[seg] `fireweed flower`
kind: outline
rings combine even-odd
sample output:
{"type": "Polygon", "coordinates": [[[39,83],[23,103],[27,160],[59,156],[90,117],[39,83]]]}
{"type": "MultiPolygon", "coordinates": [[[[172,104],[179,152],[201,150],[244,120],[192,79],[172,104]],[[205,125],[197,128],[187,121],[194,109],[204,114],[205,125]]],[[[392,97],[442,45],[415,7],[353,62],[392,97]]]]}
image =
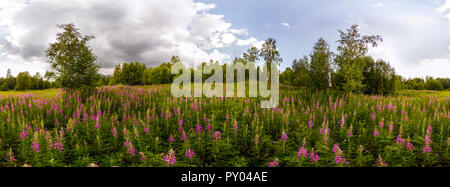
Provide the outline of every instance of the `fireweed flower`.
{"type": "Polygon", "coordinates": [[[280,140],[287,141],[288,137],[286,133],[286,130],[283,130],[280,140]]]}
{"type": "Polygon", "coordinates": [[[406,147],[407,151],[413,151],[415,149],[412,143],[408,140],[406,143],[406,147]]]}
{"type": "Polygon", "coordinates": [[[144,131],[145,135],[149,135],[149,128],[146,128],[145,126],[144,131]]]}
{"type": "Polygon", "coordinates": [[[117,137],[118,135],[116,127],[114,126],[115,127],[111,128],[111,132],[114,137],[117,137]]]}
{"type": "Polygon", "coordinates": [[[373,133],[373,136],[377,137],[378,135],[379,137],[379,133],[377,128],[376,127],[373,133]]]}
{"type": "Polygon", "coordinates": [[[305,146],[303,146],[299,148],[297,156],[299,158],[303,158],[303,159],[307,158],[308,154],[307,150],[303,147],[305,146]]]}
{"type": "Polygon", "coordinates": [[[186,157],[191,159],[195,157],[195,152],[193,150],[189,149],[188,148],[185,152],[185,155],[186,157]]]}
{"type": "Polygon", "coordinates": [[[348,163],[350,162],[347,162],[343,154],[343,152],[336,143],[333,148],[333,151],[335,155],[335,159],[334,160],[337,166],[338,165],[342,163],[350,164],[348,163]]]}
{"type": "Polygon", "coordinates": [[[391,123],[390,122],[388,130],[389,134],[390,135],[391,135],[394,129],[394,125],[391,123]]]}
{"type": "Polygon", "coordinates": [[[235,132],[238,128],[238,125],[236,119],[233,124],[232,130],[233,129],[235,132]]]}
{"type": "Polygon", "coordinates": [[[268,166],[269,167],[275,167],[279,165],[279,159],[277,158],[275,158],[275,160],[269,163],[268,166]]]}
{"type": "Polygon", "coordinates": [[[385,124],[384,121],[380,121],[379,125],[381,129],[383,129],[385,124]]]}
{"type": "Polygon", "coordinates": [[[259,141],[259,136],[260,135],[256,134],[254,139],[254,143],[255,145],[259,144],[260,140],[259,141]]]}
{"type": "Polygon", "coordinates": [[[33,141],[31,145],[31,152],[40,152],[40,145],[37,143],[36,143],[33,141]]]}
{"type": "Polygon", "coordinates": [[[309,120],[308,123],[308,128],[310,128],[310,129],[314,127],[314,124],[312,120],[309,120]]]}
{"type": "Polygon", "coordinates": [[[132,144],[131,141],[127,140],[125,141],[123,146],[127,148],[127,153],[133,156],[135,155],[135,149],[132,144]]]}
{"type": "Polygon", "coordinates": [[[349,129],[348,130],[347,135],[350,139],[353,135],[352,128],[352,126],[351,124],[349,129]]]}
{"type": "Polygon", "coordinates": [[[188,136],[186,134],[184,130],[182,132],[182,141],[185,142],[188,140],[188,136]]]}
{"type": "Polygon", "coordinates": [[[11,147],[9,151],[6,155],[6,160],[10,162],[16,162],[16,160],[13,151],[12,153],[12,149],[11,147]]]}
{"type": "Polygon", "coordinates": [[[379,157],[377,160],[377,166],[380,167],[386,167],[387,165],[383,159],[382,158],[380,154],[379,157]]]}
{"type": "Polygon", "coordinates": [[[314,149],[312,149],[309,155],[311,162],[312,163],[316,163],[316,162],[320,161],[320,157],[315,153],[314,149]]]}
{"type": "Polygon", "coordinates": [[[20,136],[21,141],[22,140],[26,138],[27,136],[27,132],[25,131],[21,131],[20,136]]]}
{"type": "Polygon", "coordinates": [[[401,147],[402,146],[405,144],[405,140],[403,139],[401,134],[399,134],[396,139],[396,145],[399,145],[399,143],[401,147]]]}
{"type": "Polygon", "coordinates": [[[170,149],[168,153],[169,154],[163,154],[163,162],[164,160],[167,164],[167,166],[172,165],[174,165],[176,161],[176,157],[175,153],[173,149],[170,149]]]}
{"type": "Polygon", "coordinates": [[[325,126],[320,129],[320,134],[324,136],[323,137],[322,139],[324,140],[325,144],[327,144],[329,140],[330,128],[329,130],[328,125],[323,125],[325,126]]]}
{"type": "Polygon", "coordinates": [[[168,141],[170,142],[168,143],[172,143],[176,141],[175,140],[172,134],[171,136],[170,136],[168,141]]]}
{"type": "Polygon", "coordinates": [[[203,129],[202,126],[203,125],[197,124],[196,129],[196,134],[201,134],[203,129]]]}
{"type": "Polygon", "coordinates": [[[139,152],[141,162],[142,160],[146,160],[147,158],[147,157],[143,152],[139,152]]]}
{"type": "Polygon", "coordinates": [[[223,134],[219,131],[215,131],[212,136],[213,140],[213,142],[214,142],[219,139],[221,138],[221,134],[223,134]]]}
{"type": "Polygon", "coordinates": [[[424,140],[425,144],[425,147],[423,149],[424,154],[429,153],[431,153],[432,149],[431,146],[432,142],[430,136],[428,135],[426,135],[424,140]]]}

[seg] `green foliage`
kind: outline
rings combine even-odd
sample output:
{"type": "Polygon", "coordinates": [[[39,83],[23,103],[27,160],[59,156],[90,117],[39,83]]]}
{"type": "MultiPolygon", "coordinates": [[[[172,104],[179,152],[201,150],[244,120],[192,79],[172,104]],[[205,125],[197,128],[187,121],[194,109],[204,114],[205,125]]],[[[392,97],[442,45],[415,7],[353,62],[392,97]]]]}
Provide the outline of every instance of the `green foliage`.
{"type": "Polygon", "coordinates": [[[18,74],[17,79],[17,84],[15,89],[18,90],[26,90],[30,88],[31,87],[31,83],[32,79],[29,73],[27,72],[22,72],[18,74]]]}
{"type": "Polygon", "coordinates": [[[82,36],[78,28],[73,24],[65,24],[57,26],[64,31],[57,34],[56,42],[51,44],[49,48],[46,51],[46,55],[49,59],[48,62],[52,69],[55,80],[59,82],[62,87],[77,90],[91,90],[96,87],[100,76],[98,72],[99,66],[96,62],[96,57],[86,43],[95,37],[91,36],[82,36]]]}

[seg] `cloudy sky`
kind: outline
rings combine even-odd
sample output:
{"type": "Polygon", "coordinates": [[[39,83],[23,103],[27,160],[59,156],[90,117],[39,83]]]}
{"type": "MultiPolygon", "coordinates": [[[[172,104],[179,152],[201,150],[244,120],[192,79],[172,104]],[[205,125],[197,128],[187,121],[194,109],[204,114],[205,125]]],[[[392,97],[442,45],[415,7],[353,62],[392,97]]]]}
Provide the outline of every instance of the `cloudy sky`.
{"type": "Polygon", "coordinates": [[[380,34],[384,39],[382,45],[369,51],[372,56],[389,61],[396,69],[397,73],[405,77],[423,77],[427,75],[438,77],[450,77],[450,0],[434,0],[420,1],[398,0],[227,0],[40,0],[0,0],[0,76],[5,76],[7,68],[11,68],[13,74],[24,71],[45,73],[47,67],[44,52],[51,42],[55,41],[55,36],[58,31],[56,25],[66,23],[75,23],[83,33],[97,37],[89,43],[98,58],[98,62],[102,67],[101,73],[110,74],[115,64],[133,61],[139,61],[154,66],[169,60],[172,55],[179,55],[185,63],[193,65],[212,59],[228,63],[234,56],[239,56],[252,45],[259,47],[262,41],[270,37],[276,38],[283,60],[282,69],[289,67],[294,59],[310,53],[313,44],[320,37],[324,37],[335,50],[339,35],[337,30],[347,28],[353,24],[358,24],[363,34],[380,34]]]}

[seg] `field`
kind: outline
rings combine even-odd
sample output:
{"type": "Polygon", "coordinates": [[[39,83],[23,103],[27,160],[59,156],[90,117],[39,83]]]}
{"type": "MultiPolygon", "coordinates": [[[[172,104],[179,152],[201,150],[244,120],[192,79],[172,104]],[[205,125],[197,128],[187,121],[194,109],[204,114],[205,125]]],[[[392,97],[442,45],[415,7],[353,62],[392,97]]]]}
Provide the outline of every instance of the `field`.
{"type": "Polygon", "coordinates": [[[450,91],[436,92],[401,91],[397,96],[336,95],[316,92],[312,93],[304,90],[292,88],[284,88],[280,90],[280,105],[273,109],[262,109],[259,105],[261,98],[172,98],[169,86],[130,87],[126,86],[101,87],[90,98],[82,99],[76,94],[68,94],[61,90],[50,90],[35,92],[0,92],[0,166],[31,166],[35,167],[50,166],[77,166],[126,167],[130,166],[149,167],[213,167],[217,166],[232,167],[395,167],[403,166],[432,167],[450,167],[450,108],[450,91]]]}

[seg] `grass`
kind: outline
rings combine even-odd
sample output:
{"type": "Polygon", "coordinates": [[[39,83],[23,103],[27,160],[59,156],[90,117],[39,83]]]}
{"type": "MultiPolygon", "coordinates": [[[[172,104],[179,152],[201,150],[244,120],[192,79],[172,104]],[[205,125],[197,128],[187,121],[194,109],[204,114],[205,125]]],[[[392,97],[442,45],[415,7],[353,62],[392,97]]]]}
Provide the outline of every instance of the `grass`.
{"type": "Polygon", "coordinates": [[[0,91],[0,96],[20,95],[26,94],[30,94],[42,96],[55,96],[59,93],[60,89],[47,89],[45,90],[35,90],[17,91],[0,91]]]}
{"type": "Polygon", "coordinates": [[[414,96],[418,97],[425,96],[429,96],[446,97],[450,97],[450,90],[439,91],[421,90],[400,90],[399,92],[398,90],[398,95],[403,96],[414,96]]]}

